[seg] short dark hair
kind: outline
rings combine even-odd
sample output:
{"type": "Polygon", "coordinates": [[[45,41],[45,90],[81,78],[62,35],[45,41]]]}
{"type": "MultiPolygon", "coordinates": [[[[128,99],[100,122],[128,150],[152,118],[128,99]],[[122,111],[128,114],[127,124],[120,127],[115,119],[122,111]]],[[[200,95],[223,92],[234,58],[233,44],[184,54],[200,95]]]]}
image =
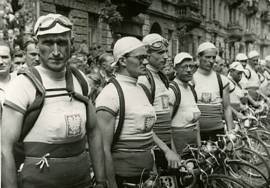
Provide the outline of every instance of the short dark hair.
{"type": "Polygon", "coordinates": [[[24,54],[22,50],[18,50],[14,52],[13,57],[13,58],[18,57],[23,57],[24,54]]]}
{"type": "Polygon", "coordinates": [[[0,40],[0,46],[5,46],[9,48],[10,48],[9,42],[8,44],[5,40],[0,40]]]}
{"type": "Polygon", "coordinates": [[[35,46],[38,42],[38,40],[34,37],[30,37],[28,38],[24,41],[23,48],[26,52],[26,50],[28,45],[31,44],[35,44],[35,46]]]}
{"type": "Polygon", "coordinates": [[[12,57],[12,51],[10,47],[9,43],[4,40],[0,40],[0,46],[5,46],[9,48],[10,52],[10,56],[12,57]]]}
{"type": "Polygon", "coordinates": [[[105,60],[106,62],[106,57],[111,56],[112,57],[114,56],[110,53],[104,53],[100,55],[98,59],[98,64],[101,65],[105,60]]]}

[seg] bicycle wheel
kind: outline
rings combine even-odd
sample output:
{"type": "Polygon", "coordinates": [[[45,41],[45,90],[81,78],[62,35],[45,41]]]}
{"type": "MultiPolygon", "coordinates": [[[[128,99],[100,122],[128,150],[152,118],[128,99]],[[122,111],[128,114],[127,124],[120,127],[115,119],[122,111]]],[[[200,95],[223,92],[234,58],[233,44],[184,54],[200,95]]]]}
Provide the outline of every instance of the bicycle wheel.
{"type": "Polygon", "coordinates": [[[236,150],[234,153],[234,157],[237,159],[241,160],[245,162],[253,165],[257,167],[267,178],[268,179],[270,179],[270,168],[268,163],[267,162],[261,155],[254,151],[248,148],[243,148],[236,150]]]}
{"type": "Polygon", "coordinates": [[[266,161],[269,161],[270,159],[270,154],[268,149],[263,142],[250,133],[248,133],[248,137],[245,141],[246,147],[256,152],[262,156],[266,161]]]}
{"type": "Polygon", "coordinates": [[[246,185],[246,184],[241,181],[229,176],[218,174],[213,174],[211,175],[210,175],[203,180],[203,188],[251,188],[251,187],[246,185]]]}
{"type": "Polygon", "coordinates": [[[227,168],[227,169],[230,175],[235,178],[241,180],[252,187],[263,187],[267,185],[268,185],[268,180],[266,176],[256,167],[252,165],[245,162],[243,162],[239,160],[228,160],[227,162],[226,160],[227,168]]]}
{"type": "Polygon", "coordinates": [[[254,134],[256,137],[257,138],[261,140],[269,150],[270,146],[270,132],[266,130],[261,129],[257,129],[254,133],[254,134]]]}

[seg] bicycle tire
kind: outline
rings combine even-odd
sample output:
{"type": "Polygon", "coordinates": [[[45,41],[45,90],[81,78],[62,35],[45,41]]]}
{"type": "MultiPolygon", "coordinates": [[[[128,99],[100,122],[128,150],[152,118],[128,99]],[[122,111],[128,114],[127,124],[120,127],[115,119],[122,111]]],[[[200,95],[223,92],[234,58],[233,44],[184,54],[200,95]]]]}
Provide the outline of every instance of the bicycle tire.
{"type": "Polygon", "coordinates": [[[252,188],[241,181],[229,176],[224,175],[220,174],[212,174],[204,178],[203,183],[203,188],[252,188]]]}
{"type": "Polygon", "coordinates": [[[263,129],[258,129],[254,131],[254,136],[255,134],[256,138],[260,139],[265,145],[269,150],[270,146],[270,131],[263,129]]]}
{"type": "Polygon", "coordinates": [[[248,133],[248,139],[251,141],[245,140],[246,146],[248,148],[255,151],[260,154],[260,155],[264,157],[265,160],[268,161],[270,160],[270,154],[268,149],[262,141],[254,136],[250,133],[248,133]]]}
{"type": "Polygon", "coordinates": [[[242,148],[240,149],[235,151],[234,154],[235,158],[241,160],[245,162],[253,165],[260,169],[261,172],[264,173],[268,180],[270,180],[270,167],[266,160],[259,154],[255,151],[248,148],[242,148]]]}
{"type": "Polygon", "coordinates": [[[267,177],[256,167],[248,163],[238,160],[229,160],[225,162],[227,163],[226,164],[230,166],[230,168],[226,168],[229,170],[229,174],[235,178],[236,178],[253,187],[263,187],[267,185],[268,185],[269,181],[267,177]]]}

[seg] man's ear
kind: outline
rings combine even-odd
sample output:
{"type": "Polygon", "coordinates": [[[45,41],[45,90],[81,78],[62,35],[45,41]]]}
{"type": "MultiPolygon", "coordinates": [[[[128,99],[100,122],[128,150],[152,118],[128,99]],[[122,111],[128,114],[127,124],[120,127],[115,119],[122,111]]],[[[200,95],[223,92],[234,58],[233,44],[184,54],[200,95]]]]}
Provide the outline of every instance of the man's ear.
{"type": "Polygon", "coordinates": [[[122,57],[119,59],[119,63],[122,67],[126,67],[126,66],[127,63],[126,58],[122,57]]]}
{"type": "Polygon", "coordinates": [[[71,36],[70,41],[72,46],[74,43],[74,36],[71,36]]]}
{"type": "Polygon", "coordinates": [[[70,49],[71,47],[70,51],[71,53],[70,54],[70,58],[72,55],[76,50],[75,51],[74,41],[74,37],[71,37],[70,40],[70,49]]]}

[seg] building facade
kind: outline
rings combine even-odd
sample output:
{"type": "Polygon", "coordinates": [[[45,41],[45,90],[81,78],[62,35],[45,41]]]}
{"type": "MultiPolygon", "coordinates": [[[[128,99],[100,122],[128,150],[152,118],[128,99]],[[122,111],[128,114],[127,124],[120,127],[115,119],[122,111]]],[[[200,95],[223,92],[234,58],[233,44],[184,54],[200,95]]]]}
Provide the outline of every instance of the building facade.
{"type": "Polygon", "coordinates": [[[70,18],[74,24],[74,29],[75,45],[79,45],[84,39],[89,46],[99,46],[106,50],[110,49],[114,41],[121,36],[129,35],[133,35],[140,38],[149,33],[158,33],[169,39],[169,53],[172,57],[177,53],[181,51],[186,51],[196,57],[196,49],[201,42],[210,41],[214,43],[219,50],[219,55],[228,61],[232,61],[238,52],[242,52],[246,53],[254,48],[259,51],[262,58],[270,53],[270,4],[269,0],[109,0],[37,0],[35,5],[37,16],[51,12],[60,13],[70,18]],[[101,18],[101,12],[109,3],[116,7],[116,11],[122,16],[121,23],[117,25],[109,24],[101,18]]]}

